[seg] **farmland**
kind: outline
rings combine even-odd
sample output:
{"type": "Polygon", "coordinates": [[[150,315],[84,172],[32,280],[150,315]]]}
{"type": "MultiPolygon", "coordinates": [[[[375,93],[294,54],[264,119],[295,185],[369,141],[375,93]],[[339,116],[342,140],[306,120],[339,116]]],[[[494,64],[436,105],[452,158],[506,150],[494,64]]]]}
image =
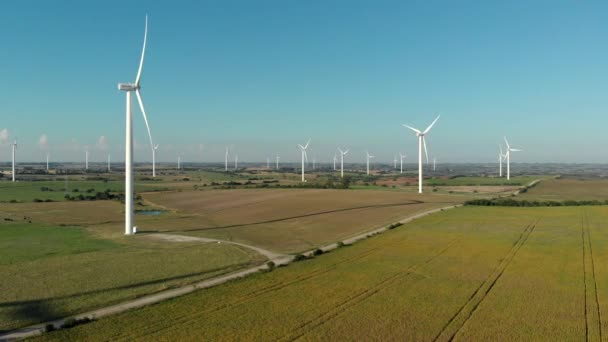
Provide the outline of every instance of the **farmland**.
{"type": "Polygon", "coordinates": [[[608,209],[603,207],[532,208],[465,207],[428,216],[363,242],[305,261],[155,305],[104,319],[68,330],[46,334],[41,338],[46,340],[189,339],[216,340],[220,339],[243,340],[318,340],[339,336],[343,339],[406,340],[559,340],[598,339],[608,326],[604,313],[608,308],[608,274],[606,246],[608,235],[601,225],[608,219],[608,209]]]}
{"type": "Polygon", "coordinates": [[[569,178],[559,178],[555,179],[548,179],[544,180],[524,193],[517,196],[521,199],[544,201],[550,200],[554,201],[577,200],[575,201],[586,200],[599,200],[601,201],[608,200],[608,180],[601,179],[569,178]]]}

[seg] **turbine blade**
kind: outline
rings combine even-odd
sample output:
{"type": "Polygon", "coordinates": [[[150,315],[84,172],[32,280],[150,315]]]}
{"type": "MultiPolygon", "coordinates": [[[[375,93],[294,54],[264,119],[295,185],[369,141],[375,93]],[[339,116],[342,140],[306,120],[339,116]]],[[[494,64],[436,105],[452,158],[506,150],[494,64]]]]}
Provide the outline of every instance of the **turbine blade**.
{"type": "Polygon", "coordinates": [[[344,153],[345,156],[350,150],[351,149],[347,149],[344,153]]]}
{"type": "Polygon", "coordinates": [[[151,148],[155,148],[154,147],[152,139],[151,132],[146,113],[144,109],[142,98],[140,94],[139,89],[136,89],[135,93],[143,116],[148,133],[149,137],[150,143],[151,148]]]}
{"type": "Polygon", "coordinates": [[[140,62],[135,82],[136,86],[139,86],[140,82],[141,74],[142,72],[144,59],[146,46],[147,37],[148,21],[148,17],[146,14],[145,25],[144,38],[142,52],[140,60],[140,62]]]}
{"type": "Polygon", "coordinates": [[[421,134],[421,131],[413,127],[403,124],[403,126],[412,130],[418,134],[421,134]]]}
{"type": "Polygon", "coordinates": [[[426,159],[427,165],[429,161],[427,148],[426,144],[426,140],[423,135],[422,140],[422,141],[425,153],[426,159]]]}
{"type": "Polygon", "coordinates": [[[338,147],[338,151],[341,153],[344,153],[343,150],[340,150],[342,149],[338,147]]]}
{"type": "Polygon", "coordinates": [[[304,149],[307,149],[310,143],[311,139],[309,138],[305,146],[304,145],[304,149]]]}
{"type": "Polygon", "coordinates": [[[506,137],[504,137],[504,140],[506,144],[507,149],[509,150],[510,148],[510,146],[508,142],[506,137]]]}
{"type": "Polygon", "coordinates": [[[518,149],[510,149],[510,151],[517,152],[522,151],[524,150],[518,149]]]}
{"type": "Polygon", "coordinates": [[[299,148],[302,149],[306,149],[300,144],[298,144],[299,148]]]}
{"type": "Polygon", "coordinates": [[[440,117],[440,115],[438,115],[432,123],[427,127],[423,133],[424,134],[428,133],[440,117]]]}

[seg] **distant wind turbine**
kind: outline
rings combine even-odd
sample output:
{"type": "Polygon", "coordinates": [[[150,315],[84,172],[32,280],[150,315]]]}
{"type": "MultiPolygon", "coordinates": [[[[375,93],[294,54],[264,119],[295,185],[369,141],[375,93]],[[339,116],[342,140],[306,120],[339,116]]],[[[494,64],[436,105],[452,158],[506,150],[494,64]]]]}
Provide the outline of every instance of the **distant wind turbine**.
{"type": "Polygon", "coordinates": [[[111,156],[108,152],[107,159],[107,171],[110,172],[111,172],[111,156]]]}
{"type": "Polygon", "coordinates": [[[517,152],[522,151],[521,149],[517,149],[511,148],[505,136],[504,138],[506,145],[506,152],[507,170],[507,180],[510,180],[510,152],[517,152]]]}
{"type": "Polygon", "coordinates": [[[269,169],[270,169],[269,162],[270,164],[270,157],[265,158],[267,159],[267,164],[266,168],[269,169]]]}
{"type": "Polygon", "coordinates": [[[155,164],[156,154],[159,147],[159,145],[158,144],[153,146],[152,157],[152,176],[154,177],[156,176],[155,169],[155,164]]]}
{"type": "Polygon", "coordinates": [[[85,170],[88,170],[89,168],[88,163],[89,155],[89,151],[87,151],[89,150],[85,151],[85,170]]]}
{"type": "Polygon", "coordinates": [[[177,170],[181,170],[181,157],[182,156],[178,155],[177,162],[177,170]]]}
{"type": "Polygon", "coordinates": [[[17,146],[17,140],[15,139],[13,144],[12,145],[12,182],[15,182],[16,170],[16,162],[15,157],[17,146]]]}
{"type": "Polygon", "coordinates": [[[125,156],[125,235],[131,235],[134,233],[133,218],[133,204],[134,190],[133,167],[133,139],[131,98],[134,91],[147,128],[150,141],[150,147],[153,147],[152,139],[146,113],[145,112],[142,98],[140,92],[141,87],[140,84],[143,67],[147,37],[148,18],[146,14],[143,46],[138,71],[134,83],[118,83],[118,89],[126,92],[126,133],[125,156]]]}
{"type": "Polygon", "coordinates": [[[394,155],[394,161],[393,159],[394,165],[394,167],[392,168],[396,169],[397,163],[397,155],[394,155]]]}
{"type": "Polygon", "coordinates": [[[50,155],[49,157],[49,152],[47,152],[46,155],[46,170],[48,173],[49,169],[49,161],[50,155]]]}
{"type": "Polygon", "coordinates": [[[367,175],[369,175],[369,167],[370,159],[375,158],[375,156],[369,154],[369,151],[366,151],[366,161],[367,171],[367,175]]]}
{"type": "Polygon", "coordinates": [[[279,161],[280,157],[277,153],[276,158],[276,168],[278,171],[279,167],[279,161]]]}
{"type": "Polygon", "coordinates": [[[235,170],[235,172],[238,168],[238,154],[235,154],[234,166],[235,170]]]}
{"type": "Polygon", "coordinates": [[[349,149],[347,149],[344,151],[339,148],[338,149],[340,153],[341,161],[341,177],[342,179],[344,175],[343,171],[345,170],[343,169],[344,163],[344,157],[349,151],[349,149]]]}
{"type": "Polygon", "coordinates": [[[433,171],[436,171],[436,164],[437,158],[435,157],[433,157],[433,171]]]}
{"type": "Polygon", "coordinates": [[[337,156],[335,152],[333,159],[333,170],[336,171],[336,166],[337,156]]]}
{"type": "Polygon", "coordinates": [[[298,144],[299,149],[300,147],[301,153],[301,158],[302,170],[301,172],[302,182],[306,182],[305,177],[305,159],[307,162],[307,157],[306,150],[308,147],[310,142],[310,138],[304,147],[300,144],[298,144]]]}
{"type": "Polygon", "coordinates": [[[228,163],[229,149],[227,146],[225,149],[225,171],[228,171],[228,163]]]}
{"type": "Polygon", "coordinates": [[[499,164],[499,177],[502,177],[503,172],[502,171],[502,162],[505,157],[506,159],[506,154],[503,154],[502,146],[503,145],[499,144],[499,154],[498,158],[499,164]]]}
{"type": "Polygon", "coordinates": [[[399,153],[400,159],[400,172],[402,175],[403,171],[403,160],[407,157],[405,153],[403,154],[399,153]]]}
{"type": "Polygon", "coordinates": [[[415,128],[404,124],[403,126],[410,129],[415,132],[418,139],[418,148],[419,156],[418,160],[419,168],[419,179],[418,183],[419,187],[419,193],[422,193],[422,182],[423,178],[422,163],[422,149],[424,145],[424,149],[427,162],[428,164],[428,154],[426,146],[425,137],[439,118],[441,116],[437,116],[435,120],[422,132],[415,128]]]}

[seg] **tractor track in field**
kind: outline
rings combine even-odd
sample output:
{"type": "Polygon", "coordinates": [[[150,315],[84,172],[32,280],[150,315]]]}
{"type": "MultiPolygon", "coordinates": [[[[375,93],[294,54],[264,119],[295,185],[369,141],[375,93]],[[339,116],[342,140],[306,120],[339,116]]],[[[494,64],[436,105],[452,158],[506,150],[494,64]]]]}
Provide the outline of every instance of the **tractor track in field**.
{"type": "Polygon", "coordinates": [[[196,319],[201,316],[213,313],[230,308],[237,305],[253,300],[263,295],[286,288],[293,285],[319,277],[331,271],[341,264],[358,261],[382,250],[379,246],[363,252],[355,256],[343,259],[327,266],[298,276],[289,280],[263,287],[255,290],[235,299],[228,303],[213,307],[206,310],[199,311],[190,315],[182,316],[178,319],[172,320],[163,320],[163,327],[159,327],[158,329],[150,330],[149,327],[138,329],[144,333],[138,335],[137,330],[130,330],[127,336],[113,336],[113,340],[129,340],[135,338],[139,338],[150,335],[168,329],[172,329],[175,325],[189,322],[196,319]]]}
{"type": "Polygon", "coordinates": [[[583,273],[584,295],[585,313],[584,311],[585,323],[585,340],[590,341],[589,333],[590,327],[597,326],[597,331],[600,342],[602,339],[601,313],[597,288],[597,281],[595,271],[595,267],[589,222],[589,217],[586,209],[582,209],[581,222],[582,253],[583,255],[583,273]],[[590,316],[594,310],[597,315],[597,321],[593,322],[590,316]],[[587,269],[588,265],[591,267],[590,274],[588,274],[587,269]],[[588,301],[588,296],[592,297],[592,301],[588,301]],[[587,277],[591,277],[588,284],[587,277]],[[592,290],[593,294],[588,293],[592,290]]]}
{"type": "Polygon", "coordinates": [[[515,241],[509,250],[488,276],[475,290],[468,299],[448,321],[432,341],[453,341],[458,333],[466,323],[473,315],[479,306],[484,300],[515,257],[517,253],[526,242],[540,220],[540,218],[536,218],[532,223],[528,224],[515,241]],[[463,320],[459,323],[459,316],[463,320]],[[472,305],[469,310],[466,309],[472,305]]]}
{"type": "Polygon", "coordinates": [[[323,313],[314,318],[303,323],[298,327],[294,329],[295,331],[278,339],[280,341],[294,341],[301,338],[314,329],[329,322],[350,308],[361,303],[389,287],[393,285],[398,281],[410,275],[415,274],[421,268],[425,266],[443,254],[449,249],[456,245],[461,238],[454,238],[449,244],[425,260],[416,264],[412,265],[401,271],[387,277],[375,285],[359,292],[334,306],[330,310],[323,313]]]}

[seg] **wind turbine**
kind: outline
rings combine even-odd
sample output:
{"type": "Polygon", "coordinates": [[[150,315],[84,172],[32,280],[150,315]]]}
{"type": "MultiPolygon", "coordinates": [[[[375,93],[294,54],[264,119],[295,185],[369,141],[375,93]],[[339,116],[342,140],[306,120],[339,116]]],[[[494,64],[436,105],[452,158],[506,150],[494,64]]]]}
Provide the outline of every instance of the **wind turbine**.
{"type": "Polygon", "coordinates": [[[156,176],[155,171],[155,161],[156,153],[159,147],[159,145],[158,144],[153,146],[152,155],[152,176],[154,177],[156,176]]]}
{"type": "Polygon", "coordinates": [[[344,157],[349,151],[349,149],[348,149],[345,151],[344,151],[339,148],[337,149],[339,150],[341,157],[341,178],[343,178],[343,165],[344,157]]]}
{"type": "Polygon", "coordinates": [[[422,182],[423,178],[422,165],[422,149],[424,145],[424,149],[427,162],[428,164],[428,154],[426,146],[425,137],[439,118],[441,116],[437,116],[435,120],[422,132],[415,128],[404,124],[403,126],[410,129],[415,132],[418,139],[418,148],[419,156],[418,160],[419,166],[419,179],[418,183],[419,187],[419,193],[422,193],[422,182]]]}
{"type": "Polygon", "coordinates": [[[87,151],[89,150],[85,151],[85,170],[88,170],[89,166],[88,168],[89,151],[87,151]]]}
{"type": "Polygon", "coordinates": [[[110,172],[111,172],[111,156],[108,152],[107,159],[107,171],[110,172]]]}
{"type": "Polygon", "coordinates": [[[228,147],[226,147],[225,152],[225,171],[228,171],[228,159],[229,151],[228,147]]]}
{"type": "Polygon", "coordinates": [[[433,170],[435,173],[436,169],[436,164],[437,158],[435,157],[433,157],[433,170]]]}
{"type": "Polygon", "coordinates": [[[118,83],[118,89],[126,92],[126,133],[125,156],[125,235],[131,235],[134,233],[133,220],[133,198],[134,194],[133,173],[133,154],[132,115],[131,100],[132,94],[134,91],[147,128],[150,141],[150,146],[153,147],[151,134],[140,91],[141,88],[140,83],[143,66],[147,37],[148,19],[146,14],[144,37],[142,51],[139,66],[136,77],[135,83],[118,83]]]}
{"type": "Polygon", "coordinates": [[[49,152],[47,152],[46,155],[46,172],[50,171],[49,170],[49,152]]]}
{"type": "Polygon", "coordinates": [[[335,172],[336,168],[336,166],[337,156],[335,152],[333,159],[333,169],[335,172]]]}
{"type": "Polygon", "coordinates": [[[181,157],[182,156],[178,155],[177,162],[177,170],[180,170],[181,168],[181,157]]]}
{"type": "Polygon", "coordinates": [[[280,157],[277,153],[276,158],[276,168],[278,171],[279,167],[279,161],[280,157]]]}
{"type": "Polygon", "coordinates": [[[506,155],[503,154],[502,146],[503,145],[499,144],[499,154],[498,158],[499,164],[499,177],[502,177],[502,162],[505,157],[506,159],[506,155]]]}
{"type": "Polygon", "coordinates": [[[369,165],[370,159],[374,158],[375,156],[369,154],[369,151],[366,151],[366,159],[367,171],[367,175],[369,175],[369,165]]]}
{"type": "Polygon", "coordinates": [[[403,154],[399,153],[400,159],[400,172],[402,175],[403,171],[403,160],[407,157],[405,153],[403,154]]]}
{"type": "Polygon", "coordinates": [[[511,148],[505,136],[504,138],[507,149],[506,153],[507,169],[507,180],[510,180],[510,152],[516,152],[523,151],[520,149],[515,149],[511,148]]]}
{"type": "Polygon", "coordinates": [[[270,164],[270,157],[267,157],[267,164],[266,168],[269,169],[270,169],[269,162],[270,164]]]}
{"type": "Polygon", "coordinates": [[[396,169],[397,160],[397,156],[395,154],[394,158],[393,163],[394,161],[394,169],[396,169]]]}
{"type": "Polygon", "coordinates": [[[315,170],[316,168],[316,156],[313,156],[312,165],[312,169],[315,170]]]}
{"type": "Polygon", "coordinates": [[[300,144],[298,144],[298,146],[301,150],[302,170],[302,182],[306,182],[305,177],[305,167],[304,169],[305,163],[305,159],[307,162],[307,157],[306,150],[308,147],[310,142],[310,138],[304,147],[300,144]]]}
{"type": "Polygon", "coordinates": [[[238,168],[238,154],[235,154],[235,160],[234,162],[235,172],[238,168]]]}
{"type": "Polygon", "coordinates": [[[15,156],[17,145],[17,140],[15,139],[13,144],[12,145],[12,182],[15,182],[16,168],[16,163],[15,156]]]}

